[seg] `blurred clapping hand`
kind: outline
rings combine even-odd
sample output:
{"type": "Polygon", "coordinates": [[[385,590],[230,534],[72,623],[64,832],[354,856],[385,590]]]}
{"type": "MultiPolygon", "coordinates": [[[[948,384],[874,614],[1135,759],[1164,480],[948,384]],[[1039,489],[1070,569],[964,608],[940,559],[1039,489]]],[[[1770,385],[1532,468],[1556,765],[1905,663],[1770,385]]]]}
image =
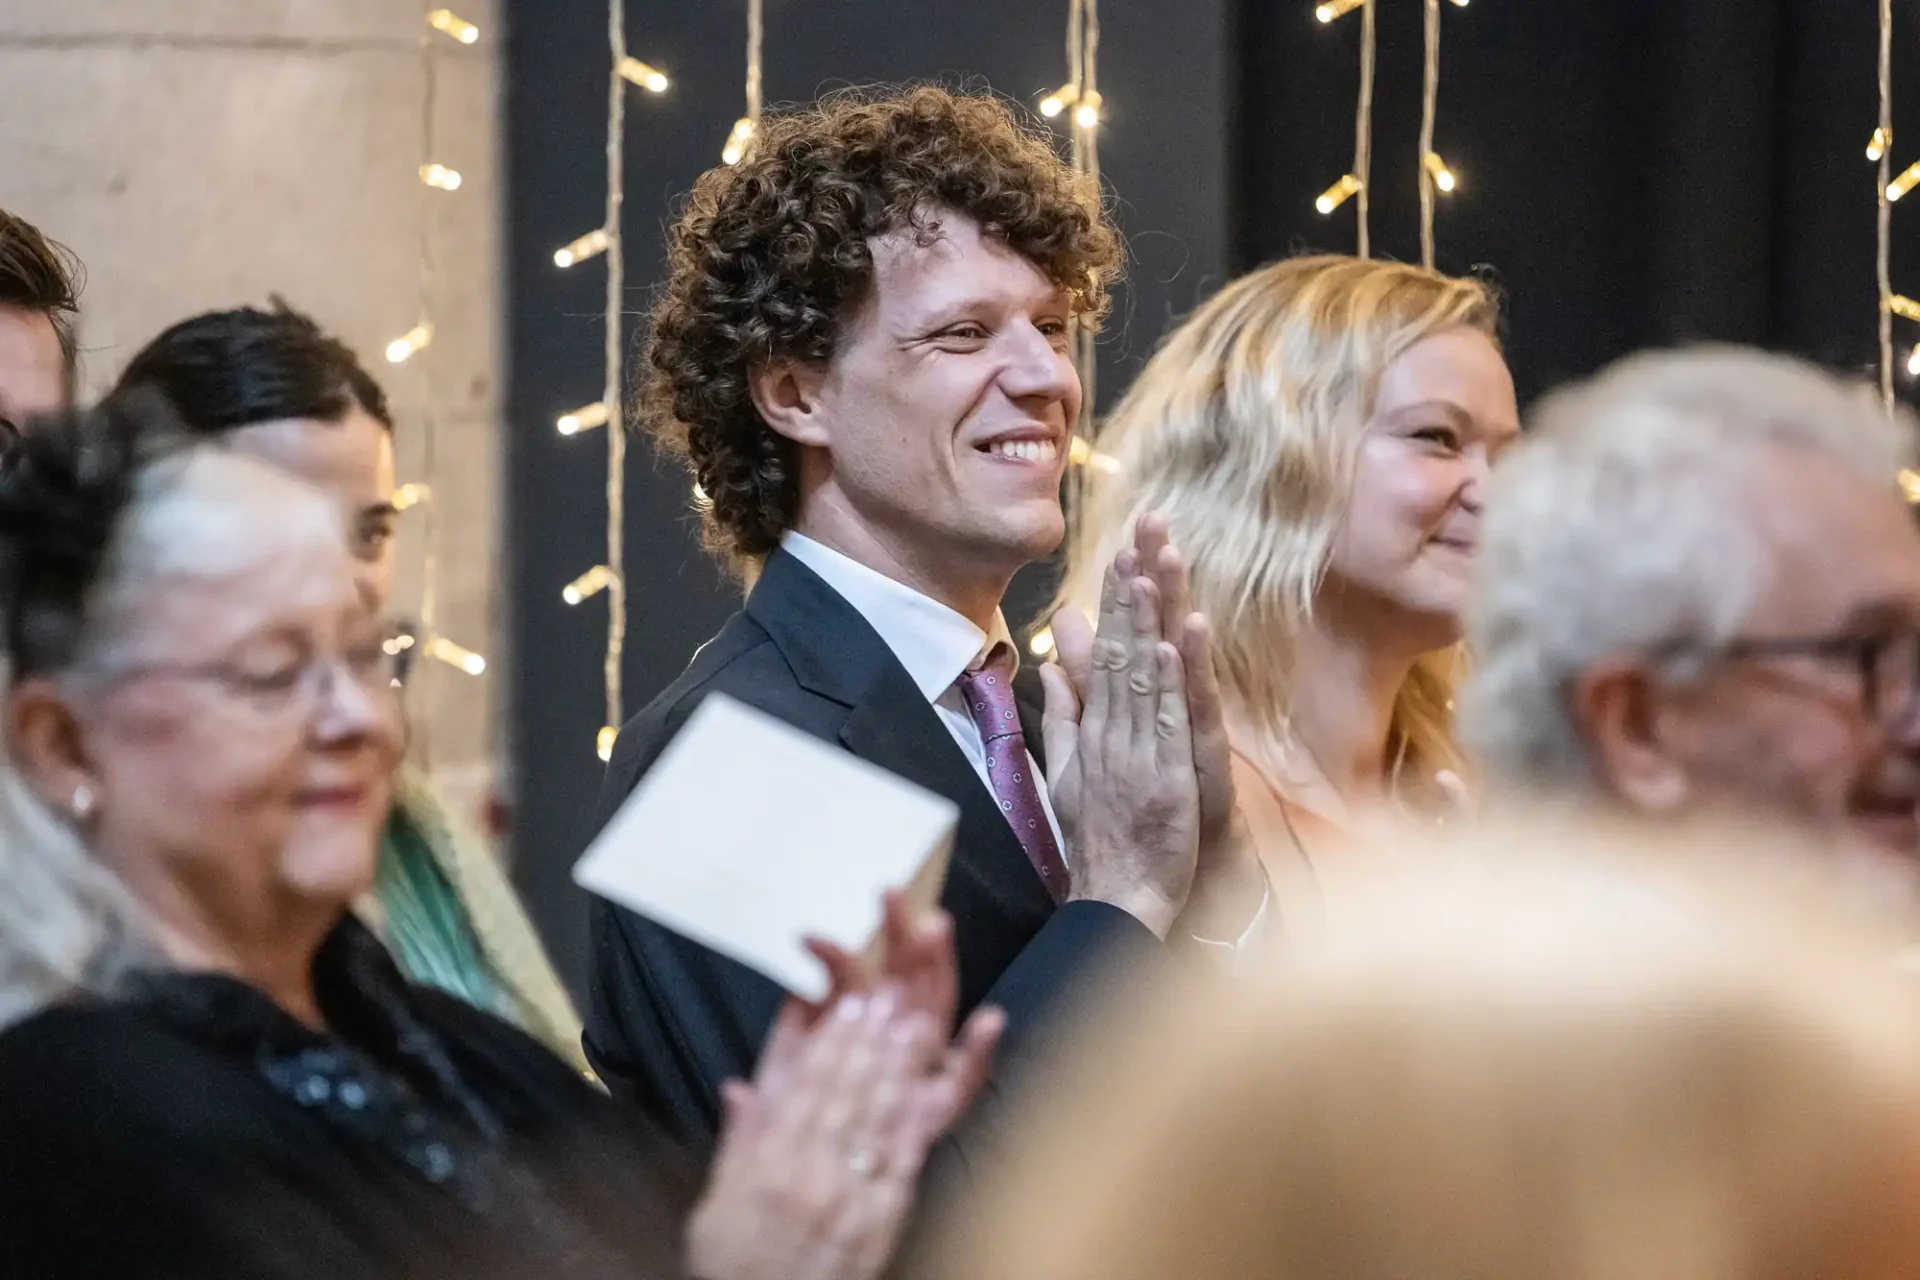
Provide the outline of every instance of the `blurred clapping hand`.
{"type": "Polygon", "coordinates": [[[723,1085],[725,1120],[709,1184],[688,1228],[688,1271],[701,1280],[868,1280],[881,1274],[895,1251],[929,1149],[956,1122],[981,1089],[1005,1022],[999,1009],[980,1008],[950,1042],[959,989],[951,919],[939,911],[916,912],[896,893],[884,904],[884,956],[877,972],[831,943],[808,943],[832,975],[831,993],[818,1005],[792,998],[776,1022],[753,1082],[723,1085]]]}

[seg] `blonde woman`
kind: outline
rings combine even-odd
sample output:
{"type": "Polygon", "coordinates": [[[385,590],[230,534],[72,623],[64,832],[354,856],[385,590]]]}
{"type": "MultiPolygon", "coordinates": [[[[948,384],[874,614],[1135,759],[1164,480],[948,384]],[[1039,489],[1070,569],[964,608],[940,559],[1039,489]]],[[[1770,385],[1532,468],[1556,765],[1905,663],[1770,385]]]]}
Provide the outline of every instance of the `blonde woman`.
{"type": "Polygon", "coordinates": [[[1087,471],[1058,605],[1088,611],[1097,602],[1101,571],[1148,513],[1158,513],[1190,575],[1193,606],[1211,620],[1241,811],[1274,883],[1282,916],[1323,906],[1332,883],[1368,860],[1367,811],[1383,807],[1437,816],[1459,801],[1465,769],[1453,738],[1449,712],[1484,485],[1492,459],[1518,432],[1515,390],[1497,342],[1498,301],[1484,284],[1406,265],[1323,255],[1280,261],[1232,282],[1171,333],[1112,415],[1097,444],[1104,464],[1087,471]]]}

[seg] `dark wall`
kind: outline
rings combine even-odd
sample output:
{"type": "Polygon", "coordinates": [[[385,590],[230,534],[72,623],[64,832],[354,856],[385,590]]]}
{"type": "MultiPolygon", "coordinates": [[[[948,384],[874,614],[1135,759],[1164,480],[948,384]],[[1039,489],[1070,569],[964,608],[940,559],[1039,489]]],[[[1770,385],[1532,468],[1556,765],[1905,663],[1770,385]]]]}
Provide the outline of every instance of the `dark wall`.
{"type": "MultiPolygon", "coordinates": [[[[506,0],[505,119],[509,580],[515,874],[564,974],[579,991],[584,968],[584,904],[567,871],[592,834],[601,770],[593,742],[602,718],[603,596],[571,609],[559,599],[562,585],[605,556],[605,441],[598,431],[564,439],[552,429],[555,415],[600,396],[604,274],[598,261],[558,271],[551,251],[599,223],[604,196],[605,6],[592,0],[506,0]]],[[[1105,405],[1145,358],[1168,323],[1222,281],[1228,263],[1228,125],[1235,72],[1229,0],[1105,0],[1099,74],[1109,121],[1101,143],[1103,168],[1134,258],[1100,348],[1100,401],[1105,405]]],[[[923,77],[991,89],[1030,103],[1065,79],[1065,0],[766,0],[765,85],[768,103],[808,99],[836,85],[923,77]]],[[[658,276],[664,222],[698,173],[712,164],[742,103],[746,0],[629,0],[626,11],[630,51],[665,69],[675,82],[667,95],[629,94],[625,220],[632,329],[658,276]]],[[[628,640],[624,670],[629,715],[665,686],[739,602],[699,548],[686,477],[635,439],[627,473],[628,640]]],[[[1028,611],[1045,595],[1044,581],[1022,580],[1009,613],[1028,611]]]]}
{"type": "MultiPolygon", "coordinates": [[[[1439,204],[1438,266],[1455,272],[1486,266],[1508,290],[1509,354],[1524,398],[1636,348],[1710,338],[1756,343],[1864,372],[1876,359],[1875,171],[1863,151],[1876,123],[1877,6],[1828,0],[1477,0],[1465,9],[1443,3],[1442,85],[1435,148],[1461,175],[1461,191],[1439,204]]],[[[1322,219],[1311,200],[1350,167],[1360,25],[1357,12],[1326,28],[1311,19],[1310,6],[1247,0],[1240,63],[1242,128],[1233,167],[1242,180],[1232,258],[1240,268],[1308,247],[1352,251],[1352,205],[1322,219]]],[[[1380,51],[1376,102],[1375,253],[1418,260],[1416,175],[1423,8],[1416,0],[1378,0],[1380,51]]],[[[1920,156],[1920,81],[1912,51],[1920,46],[1920,0],[1895,0],[1896,171],[1920,156]]],[[[1920,203],[1895,208],[1895,287],[1920,292],[1920,203]]],[[[1903,321],[1902,357],[1920,333],[1903,321]]]]}

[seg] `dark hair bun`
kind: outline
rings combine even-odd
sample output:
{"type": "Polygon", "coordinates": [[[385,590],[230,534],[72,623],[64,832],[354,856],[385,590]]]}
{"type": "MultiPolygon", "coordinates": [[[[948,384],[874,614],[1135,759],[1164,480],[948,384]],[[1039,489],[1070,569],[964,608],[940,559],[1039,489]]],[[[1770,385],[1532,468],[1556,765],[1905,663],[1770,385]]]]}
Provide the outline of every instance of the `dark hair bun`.
{"type": "Polygon", "coordinates": [[[61,667],[73,660],[87,601],[98,582],[105,556],[134,494],[139,475],[156,457],[179,448],[188,439],[169,403],[156,393],[141,392],[112,398],[92,410],[53,413],[32,419],[0,455],[0,610],[4,611],[6,645],[14,678],[61,667]]]}

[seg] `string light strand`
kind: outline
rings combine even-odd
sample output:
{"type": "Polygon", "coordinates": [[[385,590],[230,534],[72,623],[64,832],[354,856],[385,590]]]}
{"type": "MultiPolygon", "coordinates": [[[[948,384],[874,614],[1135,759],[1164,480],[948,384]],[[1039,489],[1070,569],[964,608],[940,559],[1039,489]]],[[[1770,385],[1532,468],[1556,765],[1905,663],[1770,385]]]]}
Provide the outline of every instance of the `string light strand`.
{"type": "Polygon", "coordinates": [[[1439,78],[1440,18],[1439,0],[1424,0],[1424,37],[1423,100],[1419,142],[1421,161],[1418,174],[1419,192],[1421,261],[1424,268],[1433,269],[1435,264],[1434,219],[1435,211],[1435,186],[1439,176],[1434,171],[1434,134],[1436,121],[1439,78]]]}
{"type": "MultiPolygon", "coordinates": [[[[621,225],[624,191],[625,87],[628,61],[623,0],[608,0],[608,37],[612,68],[609,77],[606,157],[607,183],[604,227],[606,264],[604,374],[601,404],[611,416],[620,404],[624,305],[624,257],[621,225]]],[[[607,431],[608,474],[606,482],[608,602],[607,640],[604,663],[605,715],[596,746],[603,760],[610,755],[613,736],[623,720],[622,669],[626,621],[624,563],[625,433],[615,421],[607,431]]],[[[657,93],[650,79],[646,86],[657,93]]]]}
{"type": "Polygon", "coordinates": [[[1355,195],[1357,231],[1356,236],[1356,255],[1363,260],[1370,259],[1370,187],[1372,144],[1372,115],[1377,39],[1375,0],[1362,0],[1361,64],[1355,130],[1355,155],[1352,173],[1358,183],[1355,195]]]}
{"type": "MultiPolygon", "coordinates": [[[[1072,96],[1071,135],[1071,157],[1074,170],[1088,179],[1097,192],[1100,181],[1098,138],[1101,100],[1097,83],[1097,56],[1100,33],[1097,0],[1070,0],[1068,31],[1068,89],[1072,96]]],[[[1072,328],[1071,355],[1081,386],[1081,407],[1075,434],[1083,441],[1093,435],[1097,389],[1097,363],[1094,332],[1089,326],[1076,322],[1072,328]]]]}
{"type": "Polygon", "coordinates": [[[1894,315],[1894,296],[1891,281],[1891,251],[1890,222],[1892,198],[1889,193],[1892,134],[1892,102],[1891,97],[1893,29],[1892,0],[1879,0],[1878,94],[1879,116],[1876,139],[1881,141],[1877,163],[1877,231],[1876,264],[1878,299],[1879,386],[1884,409],[1891,413],[1894,399],[1892,322],[1894,315]]]}

